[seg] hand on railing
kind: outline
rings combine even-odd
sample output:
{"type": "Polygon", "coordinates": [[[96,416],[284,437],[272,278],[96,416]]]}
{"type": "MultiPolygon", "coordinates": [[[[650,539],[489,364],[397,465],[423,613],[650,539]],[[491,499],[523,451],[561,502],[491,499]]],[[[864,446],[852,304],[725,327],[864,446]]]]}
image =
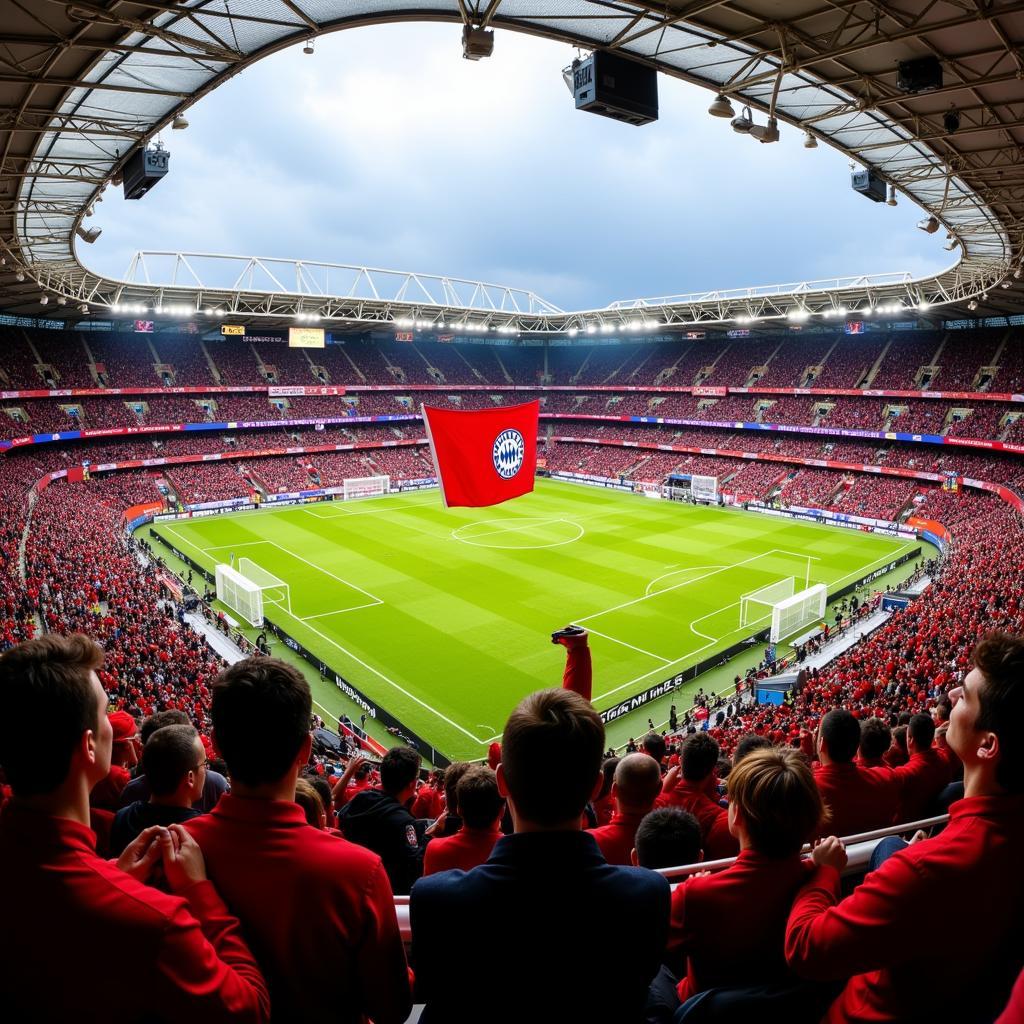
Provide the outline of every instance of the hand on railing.
{"type": "Polygon", "coordinates": [[[816,842],[811,854],[812,861],[819,867],[830,866],[840,873],[845,869],[848,859],[844,845],[838,837],[830,836],[816,842]]]}

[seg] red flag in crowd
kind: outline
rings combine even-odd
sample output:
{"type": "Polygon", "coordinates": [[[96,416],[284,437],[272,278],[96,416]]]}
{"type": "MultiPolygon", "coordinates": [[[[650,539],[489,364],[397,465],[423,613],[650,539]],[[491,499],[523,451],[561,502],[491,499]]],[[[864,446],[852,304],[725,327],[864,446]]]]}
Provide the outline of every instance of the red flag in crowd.
{"type": "Polygon", "coordinates": [[[421,406],[445,507],[480,507],[494,505],[534,490],[539,409],[539,400],[517,406],[464,411],[421,406]]]}

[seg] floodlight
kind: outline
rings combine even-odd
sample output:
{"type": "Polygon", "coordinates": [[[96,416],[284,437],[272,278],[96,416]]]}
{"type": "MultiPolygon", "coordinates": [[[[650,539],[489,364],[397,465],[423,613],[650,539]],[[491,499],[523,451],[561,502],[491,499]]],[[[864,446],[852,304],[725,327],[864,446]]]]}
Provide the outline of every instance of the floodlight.
{"type": "Polygon", "coordinates": [[[973,299],[968,302],[968,309],[973,310],[977,310],[978,304],[976,300],[973,299]]]}
{"type": "Polygon", "coordinates": [[[49,301],[49,297],[45,294],[40,296],[39,300],[38,300],[41,305],[47,305],[49,301]]]}
{"type": "Polygon", "coordinates": [[[83,314],[89,314],[89,306],[83,303],[79,307],[79,312],[83,314]]]}
{"type": "Polygon", "coordinates": [[[57,296],[57,305],[61,306],[65,306],[67,301],[64,296],[57,296]]]}
{"type": "Polygon", "coordinates": [[[303,53],[307,55],[314,55],[314,40],[311,38],[306,41],[303,47],[303,53]]]}
{"type": "Polygon", "coordinates": [[[750,136],[757,139],[762,144],[777,142],[780,137],[776,118],[770,118],[766,126],[757,125],[753,125],[749,132],[750,136]]]}
{"type": "Polygon", "coordinates": [[[578,329],[575,327],[570,327],[567,332],[570,337],[575,337],[578,333],[578,329]]]}
{"type": "Polygon", "coordinates": [[[919,302],[917,307],[919,311],[925,312],[930,308],[930,304],[926,301],[922,301],[919,302]]]}
{"type": "Polygon", "coordinates": [[[937,218],[933,215],[920,221],[917,225],[918,229],[930,234],[933,234],[938,231],[940,224],[937,218]]]}
{"type": "Polygon", "coordinates": [[[723,94],[719,92],[708,108],[708,113],[712,116],[720,118],[733,118],[735,114],[734,109],[729,99],[723,94]]]}
{"type": "Polygon", "coordinates": [[[1011,286],[1011,282],[1008,280],[1003,280],[1000,284],[1000,288],[1005,289],[1009,289],[1011,286]]]}
{"type": "Polygon", "coordinates": [[[955,107],[951,107],[943,116],[943,124],[947,134],[951,134],[957,131],[960,126],[960,116],[955,107]]]}
{"type": "Polygon", "coordinates": [[[754,126],[751,110],[749,106],[743,106],[741,114],[732,119],[731,126],[734,131],[740,134],[749,134],[754,126]]]}
{"type": "Polygon", "coordinates": [[[189,122],[183,115],[179,114],[175,116],[175,117],[172,123],[172,130],[186,130],[189,126],[189,122]]]}
{"type": "Polygon", "coordinates": [[[887,205],[891,207],[897,206],[897,202],[896,189],[894,185],[890,183],[888,194],[887,205]]]}
{"type": "Polygon", "coordinates": [[[815,136],[808,131],[805,134],[803,144],[804,149],[814,149],[818,147],[818,142],[815,136]]]}
{"type": "Polygon", "coordinates": [[[24,282],[25,278],[25,274],[19,270],[15,275],[15,280],[19,283],[24,282]]]}
{"type": "Polygon", "coordinates": [[[1017,267],[1013,272],[1013,276],[1015,280],[1019,280],[1022,275],[1022,271],[1021,267],[1017,267]]]}
{"type": "Polygon", "coordinates": [[[94,227],[86,230],[79,226],[76,230],[76,234],[80,239],[89,244],[94,243],[102,233],[102,229],[94,227]]]}
{"type": "Polygon", "coordinates": [[[951,251],[956,248],[959,242],[956,238],[952,238],[945,244],[943,248],[947,251],[951,251]]]}

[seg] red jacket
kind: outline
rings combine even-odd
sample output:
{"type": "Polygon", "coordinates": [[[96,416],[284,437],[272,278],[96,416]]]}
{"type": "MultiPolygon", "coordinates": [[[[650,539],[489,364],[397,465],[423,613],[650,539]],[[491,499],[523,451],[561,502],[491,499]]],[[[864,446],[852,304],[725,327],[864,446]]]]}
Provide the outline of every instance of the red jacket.
{"type": "Polygon", "coordinates": [[[442,793],[427,785],[423,785],[418,789],[410,812],[414,818],[423,818],[436,819],[443,809],[442,793]]]}
{"type": "Polygon", "coordinates": [[[655,807],[677,806],[692,813],[697,819],[701,827],[704,857],[707,861],[735,856],[739,851],[738,842],[728,831],[727,810],[708,794],[707,789],[711,784],[710,780],[700,783],[692,783],[680,777],[675,785],[668,790],[664,789],[655,802],[655,807]]]}
{"type": "Polygon", "coordinates": [[[865,768],[852,763],[824,765],[820,762],[814,762],[814,777],[822,797],[832,814],[825,828],[827,834],[843,837],[885,827],[892,823],[896,811],[900,790],[892,770],[865,768]]]}
{"type": "Polygon", "coordinates": [[[786,960],[800,976],[817,979],[850,979],[825,1018],[828,1024],[881,1021],[978,1019],[982,995],[1005,1001],[1021,961],[1021,950],[1013,943],[1024,908],[1024,874],[1019,870],[1024,851],[1024,795],[967,798],[951,805],[949,824],[939,836],[911,845],[888,859],[840,903],[840,875],[832,868],[820,868],[798,895],[789,918],[786,939],[786,960]],[[954,961],[936,978],[937,951],[952,943],[957,947],[954,961]]]}
{"type": "Polygon", "coordinates": [[[686,955],[686,975],[679,984],[680,1001],[712,987],[733,987],[777,982],[791,976],[785,964],[784,941],[788,914],[798,890],[811,876],[811,865],[797,854],[783,859],[772,859],[750,849],[743,851],[731,867],[708,876],[690,878],[673,891],[668,950],[686,955]]]}
{"type": "Polygon", "coordinates": [[[203,851],[209,876],[240,919],[268,981],[275,1020],[330,1020],[356,1022],[369,1015],[378,1024],[401,1024],[412,1008],[407,967],[395,913],[392,888],[377,854],[307,825],[302,810],[294,803],[241,798],[226,793],[211,812],[186,824],[203,851]]]}
{"type": "Polygon", "coordinates": [[[589,834],[594,838],[609,865],[631,866],[631,852],[635,844],[635,835],[640,823],[644,817],[643,813],[623,813],[616,811],[609,824],[590,830],[589,834]]]}
{"type": "Polygon", "coordinates": [[[891,770],[891,775],[896,779],[900,789],[898,804],[893,824],[908,822],[926,817],[935,799],[951,780],[950,764],[932,747],[926,751],[912,754],[906,764],[891,770]]]}
{"type": "Polygon", "coordinates": [[[424,876],[451,869],[470,870],[488,860],[496,842],[501,838],[502,834],[498,829],[468,829],[464,826],[460,830],[451,836],[433,839],[427,844],[424,859],[424,876]]]}
{"type": "Polygon", "coordinates": [[[95,854],[95,835],[80,823],[43,814],[13,801],[0,814],[0,875],[5,881],[0,899],[0,965],[0,1004],[7,1020],[59,1021],[84,1020],[131,1022],[155,1018],[189,1022],[263,1022],[269,1020],[269,999],[265,982],[238,926],[209,881],[196,883],[179,898],[143,885],[95,854]]]}
{"type": "Polygon", "coordinates": [[[994,1024],[1024,1024],[1024,971],[1023,969],[1014,986],[1010,999],[1002,1013],[994,1024]]]}

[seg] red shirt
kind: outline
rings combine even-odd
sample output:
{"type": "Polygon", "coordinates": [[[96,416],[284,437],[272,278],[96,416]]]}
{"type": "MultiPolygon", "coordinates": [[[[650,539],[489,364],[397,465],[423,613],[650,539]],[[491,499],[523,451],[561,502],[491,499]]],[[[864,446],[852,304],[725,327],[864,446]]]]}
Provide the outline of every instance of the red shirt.
{"type": "Polygon", "coordinates": [[[488,860],[495,844],[503,835],[498,829],[469,829],[464,826],[452,836],[433,839],[427,844],[424,859],[424,876],[452,869],[468,871],[488,860]]]}
{"type": "Polygon", "coordinates": [[[890,774],[897,779],[900,790],[898,805],[893,823],[897,824],[921,819],[926,817],[935,799],[951,780],[950,764],[933,748],[926,751],[912,754],[906,764],[891,770],[890,774]]]}
{"type": "Polygon", "coordinates": [[[645,814],[632,812],[626,813],[616,811],[609,824],[590,830],[589,834],[594,838],[606,860],[609,864],[625,866],[631,866],[631,852],[635,845],[635,834],[645,814]]]}
{"type": "Polygon", "coordinates": [[[424,785],[418,789],[410,812],[414,818],[423,818],[436,819],[443,809],[442,793],[430,786],[424,785]]]}
{"type": "Polygon", "coordinates": [[[379,1024],[399,1024],[407,1018],[411,1004],[407,967],[395,913],[392,890],[378,855],[306,824],[302,809],[295,803],[242,798],[226,793],[209,814],[193,819],[185,825],[203,850],[209,876],[241,921],[268,982],[275,1020],[311,1020],[360,1021],[365,1013],[379,1024]]]}
{"type": "Polygon", "coordinates": [[[797,854],[781,859],[771,859],[751,849],[742,851],[731,867],[706,877],[692,877],[673,891],[668,950],[685,955],[687,972],[678,989],[681,1002],[708,988],[745,986],[784,981],[792,977],[785,964],[784,945],[787,919],[794,899],[801,886],[811,877],[812,866],[797,854]]]}
{"type": "Polygon", "coordinates": [[[140,883],[95,854],[95,835],[81,823],[40,813],[13,800],[0,815],[0,875],[5,881],[0,899],[0,916],[7,923],[0,931],[0,1002],[7,1020],[60,1021],[87,1020],[128,1022],[159,1017],[189,1022],[268,1022],[269,1000],[265,982],[238,926],[208,880],[189,887],[181,897],[168,895],[140,883]]]}
{"type": "Polygon", "coordinates": [[[834,763],[827,765],[815,761],[813,768],[815,780],[823,799],[830,809],[831,816],[825,827],[827,834],[844,837],[885,827],[892,823],[896,810],[900,789],[893,772],[887,769],[864,768],[852,763],[834,763]]]}
{"type": "Polygon", "coordinates": [[[982,994],[1005,1000],[1021,963],[1021,951],[1014,941],[1024,909],[1024,874],[1019,870],[1024,851],[1024,795],[968,798],[951,804],[949,825],[938,836],[912,845],[889,858],[845,899],[839,902],[840,876],[833,868],[819,868],[797,897],[789,919],[786,938],[786,960],[800,976],[822,980],[850,978],[826,1017],[827,1024],[915,1019],[950,1020],[978,1018],[982,994]],[[957,953],[936,983],[936,950],[954,947],[957,953]],[[985,981],[994,971],[1006,979],[1002,993],[985,981]]]}
{"type": "Polygon", "coordinates": [[[663,787],[662,792],[655,802],[655,807],[677,806],[692,813],[701,825],[704,860],[714,860],[734,856],[739,852],[738,841],[728,832],[727,810],[708,795],[707,788],[712,784],[710,780],[694,784],[680,777],[674,786],[667,790],[663,787]]]}

